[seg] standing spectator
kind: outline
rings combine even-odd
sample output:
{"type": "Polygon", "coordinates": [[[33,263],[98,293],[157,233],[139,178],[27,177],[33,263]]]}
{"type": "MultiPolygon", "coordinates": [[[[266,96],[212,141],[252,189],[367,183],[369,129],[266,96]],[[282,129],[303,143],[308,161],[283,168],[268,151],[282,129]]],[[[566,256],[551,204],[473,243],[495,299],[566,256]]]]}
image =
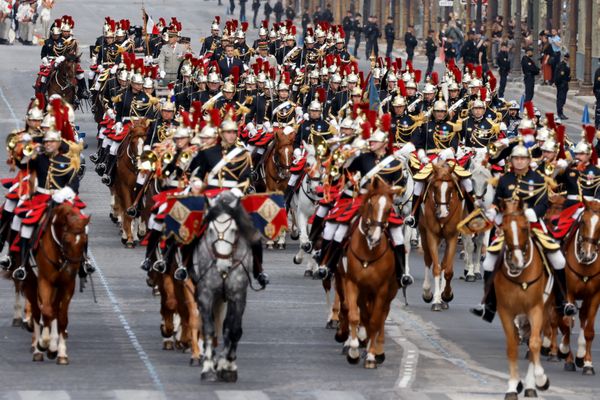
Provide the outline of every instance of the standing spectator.
{"type": "Polygon", "coordinates": [[[561,62],[557,65],[553,79],[557,89],[557,97],[556,101],[557,109],[557,116],[563,120],[569,119],[564,115],[563,109],[566,101],[569,84],[571,73],[570,68],[568,64],[569,58],[569,54],[565,53],[561,62]]]}
{"type": "Polygon", "coordinates": [[[54,5],[54,0],[38,0],[37,12],[41,27],[42,34],[44,38],[48,38],[50,33],[50,27],[52,23],[52,18],[51,11],[54,5]]]}
{"type": "Polygon", "coordinates": [[[9,37],[9,33],[12,23],[12,10],[8,7],[9,3],[4,0],[0,0],[0,43],[5,45],[10,44],[9,37]]]}
{"type": "Polygon", "coordinates": [[[285,9],[286,19],[293,21],[295,19],[296,15],[296,13],[294,7],[290,2],[285,9]]]}
{"type": "Polygon", "coordinates": [[[233,15],[235,8],[235,0],[230,0],[230,4],[227,10],[228,11],[227,14],[229,15],[233,15]]]}
{"type": "Polygon", "coordinates": [[[247,0],[239,0],[240,12],[240,22],[245,22],[246,20],[246,4],[247,0]]]}
{"type": "Polygon", "coordinates": [[[331,3],[328,3],[325,10],[323,12],[322,19],[327,22],[331,24],[333,24],[334,20],[333,13],[331,9],[331,3]]]}
{"type": "Polygon", "coordinates": [[[556,68],[561,58],[561,50],[562,42],[557,30],[552,28],[551,34],[548,38],[548,42],[550,43],[553,53],[550,60],[550,64],[552,68],[552,76],[554,77],[556,68]]]}
{"type": "Polygon", "coordinates": [[[254,29],[258,29],[257,22],[257,18],[258,12],[260,8],[260,0],[253,0],[252,4],[253,16],[253,25],[254,29]]]}
{"type": "Polygon", "coordinates": [[[444,43],[444,55],[445,63],[447,64],[452,60],[456,60],[457,54],[456,48],[454,44],[454,40],[452,36],[448,36],[447,35],[446,40],[444,43]]]}
{"type": "Polygon", "coordinates": [[[322,15],[322,11],[320,6],[317,6],[317,7],[314,13],[313,14],[313,25],[317,26],[319,22],[320,22],[323,20],[322,15]]]}
{"type": "Polygon", "coordinates": [[[456,26],[456,21],[452,19],[448,24],[448,28],[445,33],[446,39],[451,38],[453,45],[455,49],[455,56],[457,60],[460,58],[461,50],[464,40],[464,36],[461,30],[456,26]]]}
{"type": "Polygon", "coordinates": [[[546,35],[543,32],[540,36],[540,46],[542,77],[542,85],[550,84],[553,78],[552,68],[551,64],[551,60],[554,54],[551,46],[546,35]]]}
{"type": "Polygon", "coordinates": [[[418,46],[418,42],[414,34],[414,26],[409,24],[407,32],[405,34],[404,39],[407,55],[407,61],[411,61],[412,62],[414,55],[414,49],[418,46]]]}
{"type": "Polygon", "coordinates": [[[498,53],[496,57],[496,63],[498,67],[499,71],[500,78],[500,82],[498,90],[498,98],[504,98],[505,88],[506,88],[507,78],[511,68],[511,65],[508,52],[508,43],[502,42],[498,53]]]}
{"type": "Polygon", "coordinates": [[[471,30],[468,33],[468,38],[461,49],[461,53],[463,60],[464,65],[470,64],[478,64],[478,52],[477,45],[475,41],[475,32],[471,30]]]}
{"type": "Polygon", "coordinates": [[[311,21],[311,19],[308,7],[305,7],[304,12],[302,16],[302,22],[301,22],[303,30],[303,36],[306,36],[307,28],[311,21]]]}
{"type": "Polygon", "coordinates": [[[359,12],[355,16],[353,24],[353,29],[355,41],[355,45],[354,47],[353,54],[354,58],[359,59],[358,54],[358,50],[360,45],[363,28],[361,21],[362,16],[359,12]]]}
{"type": "Polygon", "coordinates": [[[345,33],[345,46],[348,47],[348,45],[354,25],[353,16],[352,18],[352,13],[349,9],[346,16],[343,19],[342,23],[342,27],[345,33]]]}
{"type": "Polygon", "coordinates": [[[33,40],[34,26],[33,19],[36,12],[36,5],[33,3],[22,3],[19,7],[16,18],[19,23],[19,38],[20,42],[24,45],[33,45],[33,40]]]}
{"type": "Polygon", "coordinates": [[[273,12],[275,13],[275,18],[277,23],[279,23],[281,22],[284,11],[282,0],[277,0],[273,8],[273,12]]]}
{"type": "Polygon", "coordinates": [[[392,53],[395,36],[395,31],[394,29],[393,18],[388,16],[387,23],[384,28],[386,42],[387,44],[386,53],[386,57],[391,57],[391,53],[392,53]]]}
{"type": "Polygon", "coordinates": [[[595,72],[594,77],[593,92],[596,99],[595,114],[595,125],[596,129],[600,129],[600,65],[595,72]]]}
{"type": "Polygon", "coordinates": [[[487,54],[487,50],[490,44],[490,40],[487,38],[483,38],[483,40],[478,43],[478,64],[482,66],[482,71],[485,77],[489,69],[488,59],[487,54]]]}
{"type": "Polygon", "coordinates": [[[366,41],[366,57],[368,60],[372,53],[378,58],[378,39],[381,35],[379,28],[377,24],[377,20],[375,16],[370,16],[364,32],[366,41]]]}
{"type": "Polygon", "coordinates": [[[535,76],[539,74],[540,70],[533,59],[533,48],[529,47],[526,49],[526,53],[521,60],[521,64],[524,78],[525,92],[525,102],[531,101],[533,99],[534,93],[535,76]]]}
{"type": "Polygon", "coordinates": [[[270,22],[270,16],[273,11],[273,9],[271,5],[270,4],[270,0],[267,0],[264,6],[264,10],[265,20],[268,22],[270,22]]]}
{"type": "Polygon", "coordinates": [[[426,55],[428,62],[426,73],[426,76],[430,76],[433,70],[438,46],[437,46],[434,35],[435,35],[435,31],[431,28],[428,33],[428,36],[425,43],[426,55]]]}

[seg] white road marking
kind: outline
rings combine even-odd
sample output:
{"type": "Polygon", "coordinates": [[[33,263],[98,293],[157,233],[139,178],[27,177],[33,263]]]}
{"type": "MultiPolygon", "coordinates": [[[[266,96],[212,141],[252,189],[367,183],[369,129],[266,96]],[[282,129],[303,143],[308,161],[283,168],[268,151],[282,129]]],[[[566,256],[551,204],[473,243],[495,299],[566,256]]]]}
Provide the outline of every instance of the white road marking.
{"type": "Polygon", "coordinates": [[[269,396],[268,396],[262,391],[252,391],[234,390],[224,391],[218,390],[214,392],[220,400],[269,400],[269,396]]]}
{"type": "Polygon", "coordinates": [[[2,87],[0,87],[0,96],[6,105],[8,109],[11,116],[13,122],[14,122],[17,129],[19,128],[19,120],[16,115],[12,107],[12,106],[6,97],[2,87]]]}

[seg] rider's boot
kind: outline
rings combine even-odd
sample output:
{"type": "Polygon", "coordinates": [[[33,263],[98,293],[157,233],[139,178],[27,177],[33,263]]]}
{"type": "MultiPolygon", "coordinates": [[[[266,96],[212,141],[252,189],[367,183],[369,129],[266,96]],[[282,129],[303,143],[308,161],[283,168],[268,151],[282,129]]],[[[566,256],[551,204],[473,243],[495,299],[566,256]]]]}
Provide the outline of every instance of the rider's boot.
{"type": "Polygon", "coordinates": [[[394,250],[396,265],[395,271],[396,273],[396,279],[400,287],[406,287],[412,284],[415,281],[411,275],[406,274],[406,251],[404,245],[398,245],[394,246],[394,250]]]}
{"type": "Polygon", "coordinates": [[[481,304],[479,306],[470,309],[470,312],[475,315],[480,317],[484,320],[491,323],[493,321],[496,311],[496,307],[497,301],[496,297],[495,286],[493,281],[494,273],[489,271],[484,271],[484,289],[485,287],[484,297],[481,304]]]}
{"type": "Polygon", "coordinates": [[[140,267],[145,271],[150,271],[152,265],[151,260],[154,253],[157,247],[160,242],[160,237],[161,239],[162,232],[151,228],[148,238],[148,242],[147,242],[145,258],[140,267]]]}
{"type": "Polygon", "coordinates": [[[566,301],[565,295],[567,286],[566,281],[565,268],[558,270],[554,269],[554,273],[555,281],[553,286],[553,290],[555,297],[555,305],[559,315],[564,316],[574,316],[577,312],[577,307],[573,304],[566,301]]]}
{"type": "Polygon", "coordinates": [[[314,216],[313,221],[309,234],[309,241],[312,247],[321,234],[323,230],[324,226],[324,218],[317,215],[314,216]]]}
{"type": "Polygon", "coordinates": [[[13,279],[22,281],[26,278],[27,274],[25,267],[27,265],[28,261],[30,246],[30,239],[26,238],[21,238],[19,243],[21,264],[18,268],[13,271],[12,275],[13,279]]]}
{"type": "Polygon", "coordinates": [[[114,178],[114,168],[116,164],[116,155],[113,155],[109,153],[107,156],[106,165],[106,170],[103,176],[102,177],[102,183],[103,183],[108,186],[111,186],[113,182],[114,178]]]}
{"type": "Polygon", "coordinates": [[[291,203],[291,201],[295,191],[295,187],[293,186],[288,185],[285,190],[284,195],[285,206],[286,210],[289,210],[291,203]]]}
{"type": "Polygon", "coordinates": [[[252,252],[253,258],[253,276],[258,282],[263,289],[269,282],[269,276],[264,272],[262,267],[263,261],[263,250],[261,241],[257,241],[251,245],[252,252]]]}
{"type": "Polygon", "coordinates": [[[413,195],[413,207],[410,215],[405,218],[404,223],[408,226],[412,228],[416,228],[418,226],[420,213],[419,211],[422,199],[422,196],[417,195],[413,195]]]}
{"type": "MultiPolygon", "coordinates": [[[[140,214],[142,204],[142,200],[140,199],[137,203],[137,204],[130,206],[126,211],[126,212],[130,217],[135,218],[139,216],[140,214]]],[[[132,198],[134,201],[136,200],[140,191],[142,190],[143,184],[137,183],[137,181],[134,187],[132,198]]]]}
{"type": "Polygon", "coordinates": [[[85,78],[84,78],[77,80],[77,88],[78,86],[77,97],[80,99],[89,99],[90,97],[90,92],[88,91],[86,83],[85,78]]]}

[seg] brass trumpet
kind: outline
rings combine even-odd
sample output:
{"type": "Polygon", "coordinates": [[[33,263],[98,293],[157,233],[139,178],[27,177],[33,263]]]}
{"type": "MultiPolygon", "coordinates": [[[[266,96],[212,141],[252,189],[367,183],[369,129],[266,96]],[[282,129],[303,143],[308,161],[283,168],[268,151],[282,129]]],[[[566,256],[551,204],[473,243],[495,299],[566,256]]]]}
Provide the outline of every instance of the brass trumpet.
{"type": "Polygon", "coordinates": [[[555,165],[551,163],[547,163],[544,168],[544,172],[546,176],[552,176],[555,170],[555,165]]]}
{"type": "Polygon", "coordinates": [[[23,155],[26,157],[31,157],[35,152],[36,154],[37,149],[32,143],[28,143],[23,149],[23,155]]]}
{"type": "Polygon", "coordinates": [[[157,155],[154,151],[150,150],[146,150],[141,154],[140,159],[140,170],[151,171],[155,171],[158,160],[158,156],[157,155]]]}
{"type": "Polygon", "coordinates": [[[174,155],[172,151],[171,150],[167,150],[163,155],[161,159],[163,163],[164,164],[168,164],[172,162],[174,157],[174,155]]]}
{"type": "Polygon", "coordinates": [[[5,140],[7,152],[12,153],[15,148],[16,147],[19,140],[18,138],[18,134],[15,132],[13,132],[8,135],[7,134],[6,142],[5,140]]]}

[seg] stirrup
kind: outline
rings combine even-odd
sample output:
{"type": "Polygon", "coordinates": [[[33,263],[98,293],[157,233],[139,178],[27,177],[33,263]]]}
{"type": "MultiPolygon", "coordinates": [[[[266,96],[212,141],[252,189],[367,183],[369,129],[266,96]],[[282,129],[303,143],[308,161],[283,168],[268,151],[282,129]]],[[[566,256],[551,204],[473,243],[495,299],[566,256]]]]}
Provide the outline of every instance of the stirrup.
{"type": "Polygon", "coordinates": [[[267,287],[265,286],[270,283],[269,278],[267,274],[263,272],[260,272],[256,278],[256,279],[262,288],[267,287]]]}
{"type": "Polygon", "coordinates": [[[563,308],[564,315],[569,317],[573,316],[577,314],[577,308],[574,304],[566,302],[564,305],[564,310],[563,308]]]}
{"type": "Polygon", "coordinates": [[[411,275],[407,274],[403,274],[400,280],[402,287],[406,287],[411,285],[414,283],[414,279],[411,275]]]}
{"type": "Polygon", "coordinates": [[[329,275],[330,273],[327,267],[325,266],[319,265],[317,269],[313,274],[313,278],[316,279],[322,279],[322,280],[326,279],[329,275]]]}
{"type": "Polygon", "coordinates": [[[131,207],[127,208],[126,213],[129,217],[135,218],[139,216],[139,212],[137,208],[138,207],[130,206],[131,207]]]}
{"type": "Polygon", "coordinates": [[[0,266],[4,271],[9,270],[12,265],[12,258],[8,255],[6,255],[4,259],[0,260],[0,266]]]}
{"type": "Polygon", "coordinates": [[[178,266],[178,267],[174,272],[174,279],[181,281],[186,280],[188,277],[188,272],[186,268],[182,266],[178,266]]]}
{"type": "Polygon", "coordinates": [[[112,184],[112,180],[110,176],[108,174],[104,174],[101,179],[102,183],[108,186],[110,186],[112,184]]]}
{"type": "Polygon", "coordinates": [[[412,215],[408,215],[404,220],[404,224],[410,227],[411,228],[415,228],[416,226],[416,218],[412,215]]]}
{"type": "Polygon", "coordinates": [[[166,271],[166,263],[163,259],[159,259],[161,260],[158,260],[153,264],[152,269],[162,274],[164,274],[166,271]]]}
{"type": "Polygon", "coordinates": [[[83,263],[83,268],[86,274],[89,275],[93,274],[96,270],[95,266],[91,263],[87,257],[85,257],[83,263]]]}
{"type": "Polygon", "coordinates": [[[99,157],[98,153],[92,153],[89,157],[90,161],[92,161],[95,165],[98,161],[99,157]]]}
{"type": "Polygon", "coordinates": [[[26,278],[27,274],[26,270],[24,266],[19,266],[18,268],[13,271],[12,275],[13,279],[17,280],[22,281],[26,278]]]}
{"type": "Polygon", "coordinates": [[[141,263],[140,268],[145,271],[150,271],[152,267],[150,258],[145,258],[143,262],[141,263]]]}

